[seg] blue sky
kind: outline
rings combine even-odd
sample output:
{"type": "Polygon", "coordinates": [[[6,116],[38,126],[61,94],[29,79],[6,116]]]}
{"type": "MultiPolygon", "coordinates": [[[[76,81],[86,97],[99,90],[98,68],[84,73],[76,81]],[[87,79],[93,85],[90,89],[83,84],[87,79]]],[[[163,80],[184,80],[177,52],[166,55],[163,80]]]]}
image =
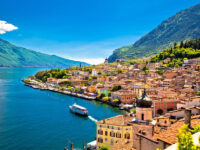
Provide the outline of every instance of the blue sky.
{"type": "Polygon", "coordinates": [[[0,37],[9,41],[17,45],[32,49],[38,51],[50,54],[55,54],[67,58],[86,61],[92,63],[96,63],[100,62],[111,54],[113,50],[122,46],[128,45],[133,43],[143,35],[147,33],[163,21],[179,11],[191,7],[199,2],[196,0],[121,0],[1,0],[0,11],[0,20],[5,21],[15,26],[15,30],[1,34],[0,37]]]}

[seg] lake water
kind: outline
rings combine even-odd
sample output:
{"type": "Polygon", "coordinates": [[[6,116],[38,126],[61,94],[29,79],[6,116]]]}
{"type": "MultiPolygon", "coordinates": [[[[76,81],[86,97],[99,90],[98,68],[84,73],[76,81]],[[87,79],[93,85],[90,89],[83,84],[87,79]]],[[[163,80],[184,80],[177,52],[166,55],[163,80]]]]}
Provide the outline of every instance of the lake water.
{"type": "Polygon", "coordinates": [[[86,100],[48,91],[43,91],[24,86],[21,79],[34,74],[38,71],[45,68],[0,68],[0,150],[62,150],[71,142],[73,143],[75,149],[81,149],[83,146],[83,140],[86,143],[94,140],[96,133],[96,127],[95,120],[99,120],[120,114],[120,111],[107,105],[98,102],[86,100]],[[77,116],[69,112],[69,105],[71,105],[75,102],[80,105],[87,108],[90,116],[87,118],[77,116]]]}

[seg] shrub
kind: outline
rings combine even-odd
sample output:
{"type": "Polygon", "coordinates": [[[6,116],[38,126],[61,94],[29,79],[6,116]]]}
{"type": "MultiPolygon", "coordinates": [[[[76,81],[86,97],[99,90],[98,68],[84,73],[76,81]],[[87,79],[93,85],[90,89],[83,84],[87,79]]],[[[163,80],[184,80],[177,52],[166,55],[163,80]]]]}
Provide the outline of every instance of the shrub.
{"type": "Polygon", "coordinates": [[[134,113],[135,115],[136,111],[136,108],[132,108],[131,110],[130,108],[130,112],[134,113]]]}
{"type": "Polygon", "coordinates": [[[200,96],[200,91],[197,91],[196,94],[200,96]]]}
{"type": "Polygon", "coordinates": [[[119,99],[114,99],[113,101],[114,103],[118,103],[119,101],[119,99]]]}
{"type": "Polygon", "coordinates": [[[102,100],[104,101],[108,101],[110,99],[107,97],[103,97],[102,100]]]}
{"type": "Polygon", "coordinates": [[[107,146],[103,145],[99,148],[97,149],[100,150],[109,150],[109,148],[107,146]]]}
{"type": "Polygon", "coordinates": [[[105,93],[101,93],[100,97],[101,99],[106,96],[105,93]]]}

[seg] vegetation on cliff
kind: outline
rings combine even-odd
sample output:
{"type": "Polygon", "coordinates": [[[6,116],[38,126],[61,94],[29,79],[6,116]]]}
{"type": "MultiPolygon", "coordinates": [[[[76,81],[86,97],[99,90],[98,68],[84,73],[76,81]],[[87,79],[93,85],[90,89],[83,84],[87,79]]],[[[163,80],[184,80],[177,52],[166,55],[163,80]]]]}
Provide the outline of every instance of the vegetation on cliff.
{"type": "Polygon", "coordinates": [[[199,27],[200,21],[200,4],[198,4],[194,6],[185,10],[183,10],[168,19],[164,21],[153,30],[134,43],[133,45],[125,46],[121,48],[114,50],[113,54],[108,58],[109,62],[112,62],[120,58],[129,59],[133,59],[139,57],[146,57],[154,55],[158,53],[163,49],[167,48],[172,47],[175,42],[178,43],[182,41],[194,39],[196,39],[200,37],[200,25],[199,27]]]}

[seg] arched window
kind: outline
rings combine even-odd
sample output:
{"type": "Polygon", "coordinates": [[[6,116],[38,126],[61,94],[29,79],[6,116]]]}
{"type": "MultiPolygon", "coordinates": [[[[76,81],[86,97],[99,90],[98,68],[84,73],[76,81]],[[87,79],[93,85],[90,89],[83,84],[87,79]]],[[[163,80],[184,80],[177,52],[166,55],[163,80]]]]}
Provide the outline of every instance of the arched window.
{"type": "Polygon", "coordinates": [[[125,139],[130,139],[130,134],[129,133],[125,133],[125,139]]]}
{"type": "Polygon", "coordinates": [[[144,120],[144,114],[142,112],[141,116],[141,120],[144,120]]]}
{"type": "Polygon", "coordinates": [[[121,133],[119,132],[117,132],[116,135],[117,138],[121,138],[121,133]]]}
{"type": "Polygon", "coordinates": [[[101,137],[99,137],[98,140],[99,143],[103,143],[103,138],[101,137]]]}
{"type": "Polygon", "coordinates": [[[98,132],[98,134],[103,135],[103,130],[99,129],[98,132]]]}
{"type": "Polygon", "coordinates": [[[108,134],[107,130],[106,132],[105,130],[105,136],[109,135],[108,134]]]}
{"type": "Polygon", "coordinates": [[[113,131],[111,131],[110,134],[111,137],[115,137],[115,132],[113,131]]]}

